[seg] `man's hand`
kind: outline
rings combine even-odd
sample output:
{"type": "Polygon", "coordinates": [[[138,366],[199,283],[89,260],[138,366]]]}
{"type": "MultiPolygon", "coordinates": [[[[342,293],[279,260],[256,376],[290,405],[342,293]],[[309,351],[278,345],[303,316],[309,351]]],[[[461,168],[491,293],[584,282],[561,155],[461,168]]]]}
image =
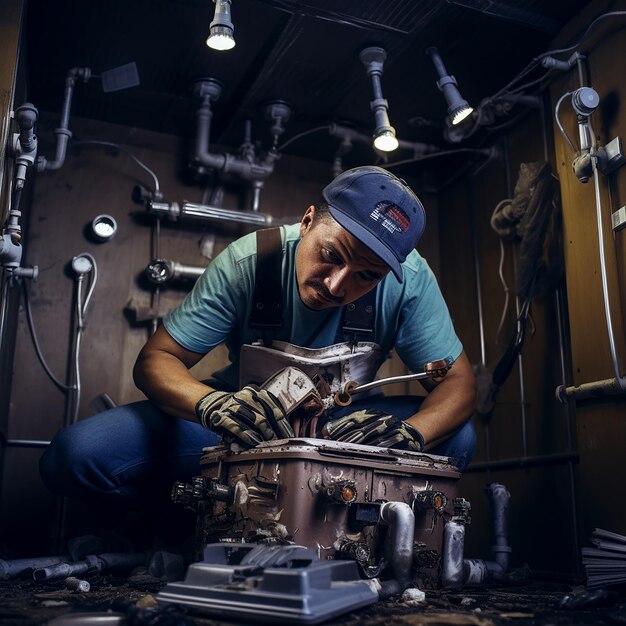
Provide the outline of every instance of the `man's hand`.
{"type": "Polygon", "coordinates": [[[377,410],[367,409],[354,412],[326,423],[321,432],[325,438],[339,441],[390,448],[403,449],[421,452],[424,446],[424,438],[414,427],[396,417],[377,410]]]}
{"type": "Polygon", "coordinates": [[[196,405],[196,414],[201,424],[217,433],[228,443],[235,441],[246,448],[253,447],[263,441],[286,438],[296,436],[277,398],[268,391],[251,386],[246,386],[240,391],[233,393],[214,391],[203,397],[196,405]]]}

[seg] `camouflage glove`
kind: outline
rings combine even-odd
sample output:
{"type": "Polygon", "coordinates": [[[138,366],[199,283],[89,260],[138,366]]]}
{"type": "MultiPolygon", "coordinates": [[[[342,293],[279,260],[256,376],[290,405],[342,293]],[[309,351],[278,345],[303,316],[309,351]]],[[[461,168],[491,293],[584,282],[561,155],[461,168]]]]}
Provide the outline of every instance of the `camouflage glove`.
{"type": "Polygon", "coordinates": [[[240,391],[233,393],[214,391],[202,398],[196,405],[196,413],[201,424],[219,434],[226,443],[236,442],[247,448],[252,447],[264,441],[296,436],[277,398],[268,391],[251,386],[246,386],[240,391]]]}
{"type": "Polygon", "coordinates": [[[390,448],[403,449],[420,452],[424,449],[424,437],[412,426],[396,417],[377,410],[367,409],[351,413],[326,423],[322,432],[326,438],[339,441],[390,448]]]}

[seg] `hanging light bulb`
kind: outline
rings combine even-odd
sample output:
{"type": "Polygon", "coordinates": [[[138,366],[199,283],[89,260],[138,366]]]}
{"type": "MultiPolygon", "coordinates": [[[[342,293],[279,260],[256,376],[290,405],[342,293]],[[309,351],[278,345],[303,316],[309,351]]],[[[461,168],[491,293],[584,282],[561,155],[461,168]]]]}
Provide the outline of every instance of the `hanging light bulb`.
{"type": "Polygon", "coordinates": [[[399,143],[395,135],[395,132],[393,128],[389,127],[389,130],[383,130],[374,136],[374,146],[379,150],[387,152],[397,150],[399,143]]]}
{"type": "Polygon", "coordinates": [[[454,76],[448,75],[440,55],[436,47],[431,47],[426,50],[426,54],[430,56],[435,66],[439,79],[437,85],[442,92],[448,105],[448,119],[451,125],[457,125],[469,116],[475,110],[462,97],[457,87],[457,83],[454,76]]]}
{"type": "Polygon", "coordinates": [[[206,42],[209,47],[213,49],[222,51],[231,49],[235,46],[234,31],[234,26],[231,20],[231,0],[213,0],[215,7],[214,20],[210,23],[209,34],[206,42]]]}
{"type": "Polygon", "coordinates": [[[392,151],[398,148],[399,143],[396,137],[395,129],[391,126],[388,114],[388,105],[387,100],[383,98],[380,78],[383,71],[383,64],[386,58],[386,53],[383,48],[372,46],[362,50],[359,57],[362,62],[366,67],[366,70],[371,79],[374,93],[374,99],[370,104],[375,116],[375,127],[373,135],[374,139],[374,147],[379,150],[387,152],[392,151]]]}

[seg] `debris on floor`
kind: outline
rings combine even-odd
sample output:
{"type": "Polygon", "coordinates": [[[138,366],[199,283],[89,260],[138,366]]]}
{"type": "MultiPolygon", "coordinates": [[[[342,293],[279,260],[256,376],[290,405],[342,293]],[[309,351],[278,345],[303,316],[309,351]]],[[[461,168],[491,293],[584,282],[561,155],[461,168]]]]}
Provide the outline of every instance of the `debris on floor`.
{"type": "MultiPolygon", "coordinates": [[[[423,626],[437,625],[500,626],[589,626],[626,624],[626,595],[618,593],[612,604],[568,610],[559,607],[561,600],[573,591],[570,585],[533,581],[524,586],[475,589],[465,589],[459,592],[440,590],[426,590],[424,602],[410,604],[400,595],[323,623],[329,626],[423,626]]],[[[29,579],[0,581],[0,623],[4,626],[42,626],[62,616],[79,618],[78,613],[100,614],[108,611],[124,617],[118,622],[123,626],[151,625],[156,626],[221,626],[238,622],[195,615],[181,608],[156,606],[155,596],[167,584],[167,580],[145,575],[126,578],[109,575],[95,575],[88,578],[91,588],[89,592],[77,592],[67,588],[63,579],[39,582],[29,579]]],[[[65,623],[77,626],[87,626],[86,622],[77,619],[65,623]]]]}

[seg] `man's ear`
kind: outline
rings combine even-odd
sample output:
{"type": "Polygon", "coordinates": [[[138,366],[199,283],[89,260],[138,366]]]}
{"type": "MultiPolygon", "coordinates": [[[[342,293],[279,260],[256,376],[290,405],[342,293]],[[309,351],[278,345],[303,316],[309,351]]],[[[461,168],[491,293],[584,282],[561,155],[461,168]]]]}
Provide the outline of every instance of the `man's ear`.
{"type": "Polygon", "coordinates": [[[315,205],[310,205],[303,216],[301,220],[300,229],[300,233],[302,237],[312,226],[315,212],[315,205]]]}

